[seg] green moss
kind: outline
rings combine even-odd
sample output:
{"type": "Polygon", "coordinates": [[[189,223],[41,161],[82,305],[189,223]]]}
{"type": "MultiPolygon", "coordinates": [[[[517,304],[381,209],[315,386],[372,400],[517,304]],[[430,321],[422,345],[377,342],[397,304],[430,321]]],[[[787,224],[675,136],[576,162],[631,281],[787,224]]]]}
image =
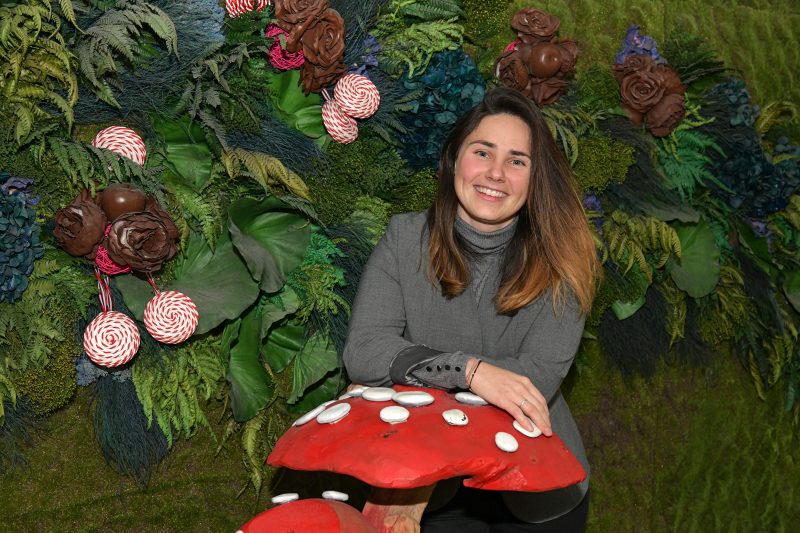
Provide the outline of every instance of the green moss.
{"type": "Polygon", "coordinates": [[[331,144],[328,154],[331,161],[329,176],[309,176],[307,180],[313,200],[322,221],[327,224],[341,223],[354,211],[354,199],[364,195],[384,197],[388,195],[392,188],[406,181],[407,177],[403,161],[392,146],[373,134],[365,132],[352,144],[331,144]]]}
{"type": "Polygon", "coordinates": [[[392,213],[415,212],[422,211],[429,208],[433,203],[437,191],[438,185],[436,174],[433,169],[422,169],[411,176],[408,183],[393,191],[392,213]]]}
{"type": "Polygon", "coordinates": [[[594,137],[580,139],[578,158],[573,169],[580,188],[584,191],[598,192],[604,190],[610,182],[623,183],[628,169],[634,163],[634,147],[614,140],[608,135],[594,137]]]}
{"type": "Polygon", "coordinates": [[[517,38],[510,27],[511,19],[513,14],[509,10],[509,0],[462,0],[462,6],[466,17],[465,30],[467,40],[474,44],[465,46],[465,50],[472,56],[482,75],[486,78],[490,78],[494,75],[492,71],[496,59],[503,51],[506,45],[517,38]]]}
{"type": "Polygon", "coordinates": [[[29,365],[25,372],[14,378],[19,393],[28,397],[37,414],[44,415],[51,413],[67,404],[73,397],[76,389],[75,370],[75,359],[80,353],[80,347],[74,342],[68,340],[60,343],[49,342],[52,351],[48,362],[40,367],[29,365]]]}
{"type": "Polygon", "coordinates": [[[576,78],[578,106],[583,109],[590,112],[596,112],[615,108],[619,105],[620,99],[619,86],[610,69],[605,65],[594,64],[586,68],[578,70],[576,78]]]}

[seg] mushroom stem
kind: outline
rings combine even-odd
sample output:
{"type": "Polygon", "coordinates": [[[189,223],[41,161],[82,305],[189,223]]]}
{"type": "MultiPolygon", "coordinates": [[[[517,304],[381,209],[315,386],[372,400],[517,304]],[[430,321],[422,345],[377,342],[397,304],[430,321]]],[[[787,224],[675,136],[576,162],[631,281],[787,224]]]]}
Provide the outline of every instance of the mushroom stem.
{"type": "Polygon", "coordinates": [[[367,502],[362,511],[367,520],[377,527],[381,533],[420,533],[420,519],[427,505],[436,483],[430,485],[411,489],[390,489],[373,487],[367,502]]]}

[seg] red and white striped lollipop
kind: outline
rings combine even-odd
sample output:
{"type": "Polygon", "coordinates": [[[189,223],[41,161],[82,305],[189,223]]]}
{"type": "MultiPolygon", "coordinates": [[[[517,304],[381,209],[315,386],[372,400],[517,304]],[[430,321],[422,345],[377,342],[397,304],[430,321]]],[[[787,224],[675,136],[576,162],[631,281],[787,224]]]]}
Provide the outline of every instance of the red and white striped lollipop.
{"type": "Polygon", "coordinates": [[[352,117],[362,119],[372,116],[378,108],[380,103],[380,94],[374,83],[368,78],[364,76],[350,73],[343,76],[337,83],[334,90],[334,97],[341,111],[352,117]]]}
{"type": "Polygon", "coordinates": [[[322,105],[322,117],[325,128],[331,136],[334,141],[344,144],[352,143],[358,136],[358,127],[356,121],[341,110],[335,99],[329,99],[322,105]]]}
{"type": "MultiPolygon", "coordinates": [[[[231,17],[235,18],[254,10],[253,0],[226,0],[225,5],[226,10],[231,17]]],[[[263,8],[270,4],[271,0],[257,0],[257,4],[256,8],[260,13],[263,8]]]]}
{"type": "Polygon", "coordinates": [[[196,329],[198,322],[198,310],[193,301],[183,293],[176,291],[165,291],[159,293],[149,301],[144,311],[144,324],[148,331],[154,339],[167,344],[178,344],[188,339],[196,329]]]}
{"type": "Polygon", "coordinates": [[[93,146],[111,150],[122,156],[127,157],[140,165],[144,165],[146,158],[146,151],[145,144],[141,137],[133,130],[129,128],[121,126],[112,126],[102,130],[97,134],[92,142],[93,146]]]}
{"type": "Polygon", "coordinates": [[[108,367],[115,367],[126,363],[132,359],[138,350],[140,342],[139,332],[133,320],[121,312],[113,311],[103,311],[91,321],[84,333],[84,349],[88,356],[94,363],[108,367]]]}

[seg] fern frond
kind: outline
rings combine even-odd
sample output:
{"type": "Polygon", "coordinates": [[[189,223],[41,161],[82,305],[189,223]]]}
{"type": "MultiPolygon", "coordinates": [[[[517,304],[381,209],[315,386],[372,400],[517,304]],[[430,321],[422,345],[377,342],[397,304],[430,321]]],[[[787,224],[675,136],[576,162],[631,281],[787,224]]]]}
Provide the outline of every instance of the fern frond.
{"type": "Polygon", "coordinates": [[[614,211],[606,220],[603,225],[603,231],[607,244],[608,256],[617,263],[625,266],[626,272],[636,264],[647,277],[648,281],[652,281],[653,271],[664,267],[671,256],[680,258],[682,253],[680,241],[674,229],[667,224],[653,217],[637,216],[632,217],[621,211],[614,211]]]}
{"type": "Polygon", "coordinates": [[[303,180],[297,174],[287,169],[277,158],[261,153],[237,148],[227,153],[231,160],[243,163],[249,176],[253,178],[269,192],[274,185],[282,185],[291,193],[310,202],[311,201],[309,189],[303,180]]]}

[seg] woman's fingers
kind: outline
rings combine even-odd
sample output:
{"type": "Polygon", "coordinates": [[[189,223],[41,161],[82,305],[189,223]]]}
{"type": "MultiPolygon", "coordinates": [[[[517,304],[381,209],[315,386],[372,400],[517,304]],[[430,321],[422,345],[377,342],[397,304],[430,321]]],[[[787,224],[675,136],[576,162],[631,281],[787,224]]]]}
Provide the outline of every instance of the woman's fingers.
{"type": "Polygon", "coordinates": [[[535,402],[522,402],[522,407],[519,409],[522,419],[515,415],[513,415],[524,429],[531,431],[534,429],[531,425],[531,420],[540,429],[545,436],[552,436],[552,430],[549,416],[549,412],[546,408],[546,403],[543,407],[535,402]]]}

